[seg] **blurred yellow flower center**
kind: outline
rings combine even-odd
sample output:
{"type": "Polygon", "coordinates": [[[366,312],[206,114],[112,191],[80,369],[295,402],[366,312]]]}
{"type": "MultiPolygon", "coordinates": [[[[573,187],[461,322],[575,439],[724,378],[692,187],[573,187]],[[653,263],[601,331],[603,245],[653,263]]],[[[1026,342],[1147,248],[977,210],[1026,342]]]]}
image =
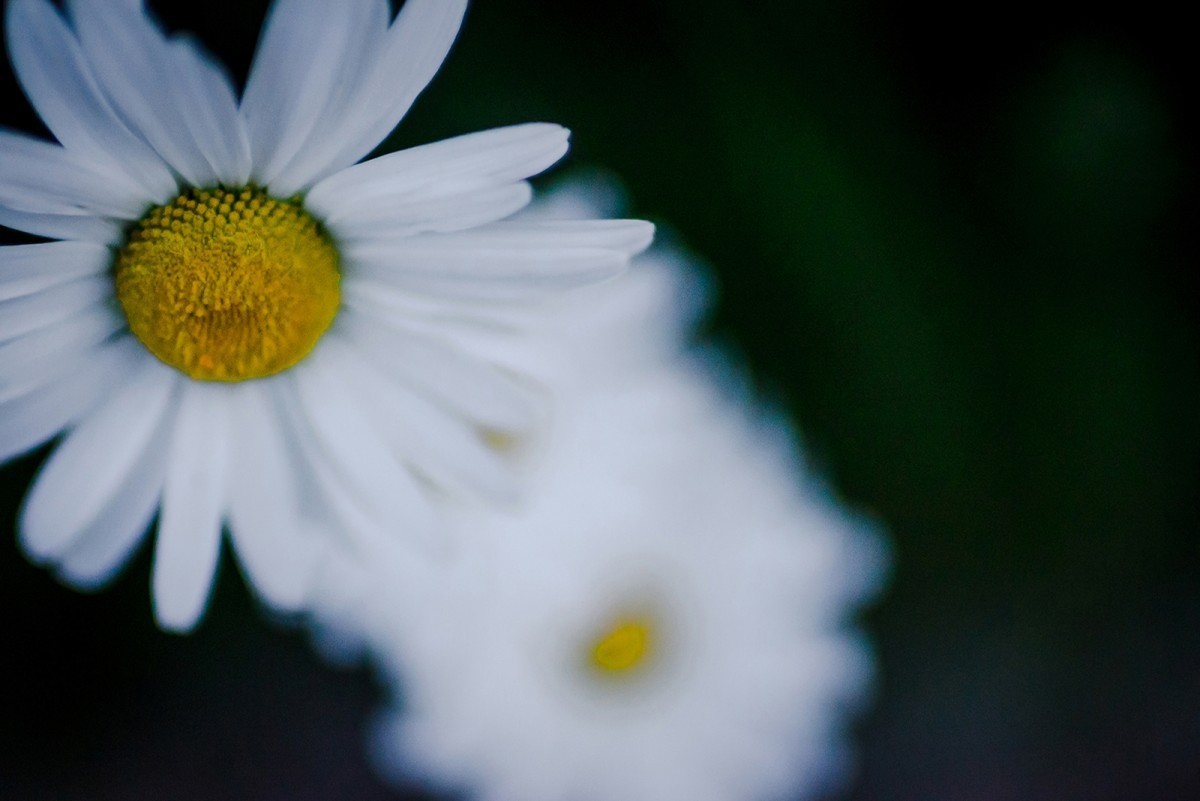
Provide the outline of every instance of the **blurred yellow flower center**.
{"type": "Polygon", "coordinates": [[[337,250],[314,218],[295,200],[279,200],[252,186],[235,190],[194,188],[165,205],[153,208],[132,231],[115,261],[116,294],[133,332],[154,356],[195,379],[230,382],[269,376],[291,367],[307,356],[334,319],[341,300],[337,250]]]}
{"type": "Polygon", "coordinates": [[[652,642],[652,626],[649,620],[640,618],[619,618],[610,629],[597,639],[591,651],[591,664],[602,673],[619,674],[627,673],[642,665],[650,654],[652,642]]]}
{"type": "Polygon", "coordinates": [[[502,453],[511,453],[517,449],[520,444],[520,440],[517,434],[496,429],[489,428],[485,428],[480,431],[481,438],[486,446],[502,453]]]}

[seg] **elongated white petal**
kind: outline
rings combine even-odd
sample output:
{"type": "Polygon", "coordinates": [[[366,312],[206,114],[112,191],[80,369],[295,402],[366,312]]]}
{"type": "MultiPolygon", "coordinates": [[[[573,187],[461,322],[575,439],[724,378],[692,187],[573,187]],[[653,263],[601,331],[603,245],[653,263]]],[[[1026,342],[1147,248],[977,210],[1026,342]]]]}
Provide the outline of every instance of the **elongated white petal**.
{"type": "Polygon", "coordinates": [[[78,42],[58,12],[46,0],[12,0],[8,6],[6,30],[9,51],[18,80],[40,116],[61,144],[85,158],[123,171],[144,190],[148,201],[163,203],[175,193],[177,185],[170,171],[149,146],[128,129],[106,98],[86,62],[78,42]]]}
{"type": "Polygon", "coordinates": [[[505,300],[547,290],[560,290],[612,278],[624,270],[630,257],[648,245],[653,236],[653,225],[637,220],[590,220],[586,221],[513,222],[506,221],[450,234],[426,234],[395,241],[378,240],[348,244],[345,248],[345,271],[350,275],[374,279],[415,292],[449,297],[505,300]]]}
{"type": "Polygon", "coordinates": [[[396,325],[385,315],[379,317],[352,309],[344,309],[338,321],[339,328],[345,331],[349,342],[375,367],[482,428],[511,432],[527,432],[543,415],[544,400],[514,378],[466,351],[428,335],[406,330],[396,325]]]}
{"type": "Polygon", "coordinates": [[[108,344],[98,344],[93,347],[67,351],[57,358],[44,360],[34,364],[25,366],[16,380],[7,380],[0,384],[0,405],[35,392],[54,382],[61,381],[86,368],[108,344]]]}
{"type": "MultiPolygon", "coordinates": [[[[640,253],[652,243],[655,227],[650,223],[640,220],[614,219],[587,219],[589,220],[507,221],[477,228],[456,234],[450,247],[471,245],[479,247],[500,248],[526,248],[532,250],[563,248],[597,248],[611,250],[629,257],[640,253]]],[[[427,241],[436,246],[429,237],[427,241]]]]}
{"type": "Polygon", "coordinates": [[[32,558],[43,560],[57,558],[95,520],[118,493],[124,481],[143,456],[169,407],[180,374],[147,358],[121,389],[70,433],[41,469],[26,499],[21,516],[21,543],[32,558]]]}
{"type": "Polygon", "coordinates": [[[66,354],[91,352],[114,335],[123,323],[116,312],[108,308],[90,308],[80,312],[70,319],[0,344],[0,396],[4,396],[18,388],[36,382],[37,377],[45,373],[48,365],[66,354]]]}
{"type": "Polygon", "coordinates": [[[312,183],[312,166],[322,164],[333,148],[342,143],[330,139],[331,131],[337,131],[345,122],[345,114],[353,112],[355,91],[372,75],[387,37],[391,12],[388,3],[383,0],[361,0],[354,10],[354,26],[358,31],[355,44],[342,57],[335,71],[328,71],[331,78],[336,74],[337,79],[332,85],[340,87],[341,91],[322,97],[313,96],[312,102],[323,101],[324,111],[313,117],[311,128],[305,130],[306,138],[304,146],[288,154],[288,160],[277,160],[271,172],[272,188],[283,194],[290,194],[312,183]]]}
{"type": "Polygon", "coordinates": [[[310,426],[315,443],[355,495],[365,514],[385,525],[394,525],[398,535],[426,541],[436,535],[436,525],[428,500],[416,485],[408,469],[388,448],[363,414],[362,387],[357,386],[343,365],[356,356],[333,337],[327,336],[320,349],[293,372],[298,408],[310,426]]]}
{"type": "Polygon", "coordinates": [[[44,362],[58,358],[65,352],[76,352],[89,350],[115,333],[124,323],[118,312],[108,306],[85,309],[70,319],[55,325],[0,344],[0,393],[9,387],[25,382],[29,372],[40,372],[44,362]]]}
{"type": "Polygon", "coordinates": [[[384,442],[436,485],[467,497],[482,498],[494,503],[511,503],[519,494],[510,467],[484,444],[482,434],[459,418],[455,418],[439,406],[405,388],[355,359],[343,356],[338,363],[349,385],[361,388],[360,399],[363,415],[384,442]]]}
{"type": "Polygon", "coordinates": [[[194,627],[206,606],[219,556],[226,486],[228,429],[225,387],[193,382],[185,386],[180,403],[166,473],[154,560],[152,586],[157,620],[164,629],[186,632],[194,627]]]}
{"type": "Polygon", "coordinates": [[[171,98],[178,112],[188,123],[194,140],[220,182],[228,186],[241,186],[248,182],[252,166],[249,139],[238,109],[238,101],[231,81],[221,66],[205,54],[200,46],[187,37],[179,37],[170,43],[170,66],[178,86],[171,98]]]}
{"type": "MultiPolygon", "coordinates": [[[[368,513],[346,480],[320,451],[318,445],[306,436],[298,444],[306,472],[312,485],[318,489],[312,494],[319,503],[319,524],[326,547],[331,546],[339,551],[356,552],[365,555],[386,553],[397,548],[408,548],[413,543],[404,540],[403,534],[398,535],[395,524],[386,525],[375,516],[368,513]]],[[[421,546],[432,545],[440,549],[442,543],[434,542],[430,543],[422,542],[421,546]]]]}
{"type": "Polygon", "coordinates": [[[466,0],[406,0],[399,14],[387,32],[371,64],[364,61],[346,97],[308,141],[302,153],[290,163],[285,171],[272,179],[271,188],[284,196],[301,190],[341,168],[354,163],[371,151],[398,123],[439,68],[456,36],[466,7],[466,0]]]}
{"type": "Polygon", "coordinates": [[[271,380],[236,386],[231,394],[228,507],[228,523],[234,552],[245,572],[250,585],[264,601],[274,608],[287,611],[299,609],[304,600],[316,553],[313,543],[304,533],[299,515],[300,498],[296,472],[287,446],[293,434],[280,427],[279,411],[271,396],[271,380]]]}
{"type": "Polygon", "coordinates": [[[42,385],[22,395],[0,402],[0,462],[4,462],[50,439],[79,417],[93,408],[129,374],[134,360],[145,357],[141,352],[136,354],[124,343],[117,343],[99,350],[94,359],[78,372],[64,375],[62,380],[42,385]]]}
{"type": "Polygon", "coordinates": [[[82,277],[99,274],[107,270],[112,258],[111,251],[106,247],[90,243],[72,242],[52,242],[37,244],[0,247],[0,300],[6,300],[35,292],[82,277]]]}
{"type": "Polygon", "coordinates": [[[563,248],[541,251],[523,251],[518,248],[501,249],[459,248],[449,243],[439,247],[410,249],[407,242],[386,245],[376,242],[367,247],[348,248],[342,268],[357,279],[376,282],[409,292],[439,298],[503,302],[528,299],[550,291],[561,291],[603,281],[619,275],[627,266],[628,258],[613,251],[594,248],[563,248]]]}
{"type": "Polygon", "coordinates": [[[430,232],[454,232],[497,221],[516,213],[532,200],[532,189],[526,181],[498,186],[468,188],[451,194],[413,199],[402,196],[368,197],[342,206],[336,216],[323,220],[337,241],[344,243],[408,237],[430,232]]]}
{"type": "Polygon", "coordinates": [[[93,276],[66,283],[32,294],[9,300],[0,300],[0,342],[26,334],[62,320],[82,310],[106,301],[112,294],[111,280],[106,276],[93,276]]]}
{"type": "Polygon", "coordinates": [[[242,115],[249,133],[256,180],[285,196],[295,190],[273,186],[280,171],[307,145],[312,131],[361,76],[357,74],[360,48],[372,49],[381,32],[380,21],[386,22],[386,5],[374,0],[343,0],[335,5],[321,0],[280,0],[272,6],[262,34],[242,104],[242,115]]]}
{"type": "Polygon", "coordinates": [[[508,183],[523,180],[539,173],[559,160],[567,151],[569,131],[555,124],[532,123],[494,129],[461,136],[388,154],[342,170],[316,184],[306,197],[306,206],[322,217],[335,220],[342,217],[341,209],[349,204],[357,208],[366,199],[406,197],[414,200],[451,191],[457,187],[473,187],[508,183]]]}
{"type": "Polygon", "coordinates": [[[97,171],[89,161],[59,145],[0,129],[0,203],[13,209],[33,213],[108,216],[132,220],[141,216],[147,206],[143,193],[136,185],[116,173],[97,171]]]}
{"type": "Polygon", "coordinates": [[[86,215],[45,214],[12,209],[0,202],[0,225],[16,230],[52,239],[91,242],[106,245],[112,245],[120,242],[123,236],[123,230],[120,224],[111,219],[86,215]]]}
{"type": "Polygon", "coordinates": [[[167,463],[166,448],[159,448],[155,442],[130,475],[126,476],[119,498],[115,498],[94,522],[83,531],[54,569],[61,579],[81,590],[100,590],[113,580],[145,536],[158,509],[158,500],[162,492],[162,475],[167,463]]]}
{"type": "Polygon", "coordinates": [[[158,509],[168,453],[167,432],[172,421],[171,415],[164,415],[159,427],[142,455],[126,476],[116,494],[105,508],[78,536],[58,562],[56,571],[61,578],[77,588],[90,591],[100,589],[114,578],[144,537],[158,509]]]}
{"type": "Polygon", "coordinates": [[[568,222],[503,222],[451,234],[426,234],[402,240],[350,244],[346,247],[347,271],[397,284],[426,290],[473,294],[478,292],[519,291],[525,288],[566,287],[590,283],[614,276],[624,269],[630,256],[648,245],[654,233],[652,224],[628,219],[568,222]]]}
{"type": "Polygon", "coordinates": [[[70,0],[68,6],[81,46],[83,55],[106,97],[127,124],[156,151],[159,156],[191,185],[205,186],[215,182],[215,173],[198,148],[185,117],[178,113],[174,98],[178,94],[177,65],[172,63],[164,36],[148,18],[143,10],[131,5],[123,7],[92,0],[70,0]]]}
{"type": "Polygon", "coordinates": [[[472,337],[477,334],[490,338],[501,337],[528,330],[530,325],[529,306],[494,303],[470,299],[458,299],[448,305],[443,299],[406,291],[390,282],[355,273],[354,264],[343,264],[342,305],[372,314],[406,330],[437,337],[445,337],[451,330],[456,341],[462,336],[472,337]]]}

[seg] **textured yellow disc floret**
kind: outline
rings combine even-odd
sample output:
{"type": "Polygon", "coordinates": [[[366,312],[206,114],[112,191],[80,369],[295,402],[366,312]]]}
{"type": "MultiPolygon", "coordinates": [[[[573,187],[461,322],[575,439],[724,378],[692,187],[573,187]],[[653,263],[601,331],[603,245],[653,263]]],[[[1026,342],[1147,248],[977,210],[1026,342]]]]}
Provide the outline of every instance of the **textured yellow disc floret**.
{"type": "Polygon", "coordinates": [[[159,359],[198,380],[237,381],[269,376],[293,366],[309,353],[332,322],[341,301],[337,251],[316,220],[296,201],[275,199],[253,186],[237,190],[215,189],[191,190],[164,206],[155,207],[134,228],[115,262],[116,294],[134,334],[159,359]]]}
{"type": "Polygon", "coordinates": [[[595,642],[591,654],[592,666],[603,673],[618,674],[628,673],[643,664],[651,652],[652,628],[650,621],[639,618],[621,618],[595,642]]]}

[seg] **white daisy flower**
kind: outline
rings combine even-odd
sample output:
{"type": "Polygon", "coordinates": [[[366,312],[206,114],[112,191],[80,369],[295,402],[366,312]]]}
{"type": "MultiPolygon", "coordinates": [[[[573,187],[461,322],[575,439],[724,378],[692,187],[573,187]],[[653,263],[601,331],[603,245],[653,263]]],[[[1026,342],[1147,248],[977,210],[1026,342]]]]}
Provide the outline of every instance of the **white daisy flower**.
{"type": "Polygon", "coordinates": [[[579,801],[689,799],[700,801],[810,797],[834,781],[847,764],[844,726],[871,676],[871,655],[848,620],[879,584],[885,561],[881,540],[869,524],[845,512],[796,460],[791,427],[778,418],[766,420],[720,390],[710,365],[670,357],[683,317],[674,311],[681,277],[669,264],[642,265],[592,295],[605,297],[571,316],[573,335],[557,341],[563,356],[541,375],[555,391],[555,425],[544,439],[518,454],[530,486],[521,508],[503,515],[461,508],[453,521],[458,557],[441,565],[400,559],[381,551],[370,560],[329,559],[315,604],[326,646],[365,645],[394,683],[399,703],[377,725],[374,751],[385,773],[489,801],[579,801]]]}
{"type": "Polygon", "coordinates": [[[393,679],[400,702],[377,726],[374,754],[386,774],[487,801],[628,801],[808,798],[840,778],[848,760],[844,727],[871,675],[870,653],[845,621],[880,578],[880,541],[804,478],[785,451],[790,432],[783,423],[749,423],[740,411],[715,397],[707,374],[680,369],[644,376],[633,385],[559,404],[558,426],[537,456],[536,487],[521,512],[504,516],[465,512],[456,520],[460,556],[440,572],[388,557],[350,569],[334,581],[342,595],[332,613],[336,630],[361,636],[393,679]],[[361,593],[350,602],[348,587],[357,584],[361,593]]]}
{"type": "Polygon", "coordinates": [[[67,0],[65,17],[47,0],[10,0],[7,9],[7,44],[18,80],[57,143],[0,130],[0,224],[56,241],[0,248],[0,462],[66,432],[36,480],[21,514],[21,545],[78,587],[98,586],[114,575],[158,514],[153,573],[155,612],[163,627],[192,627],[206,603],[224,524],[249,581],[269,605],[290,610],[302,601],[316,546],[301,535],[305,516],[348,517],[418,539],[435,527],[430,491],[506,499],[514,490],[504,462],[482,443],[478,431],[524,432],[537,418],[537,404],[525,385],[470,348],[504,333],[492,306],[610,277],[650,241],[652,228],[638,221],[513,222],[505,219],[530,201],[528,178],[556,162],[567,149],[567,130],[537,123],[481,132],[356,163],[389,133],[438,69],[459,28],[466,0],[407,0],[393,21],[386,0],[276,0],[240,100],[222,69],[188,37],[167,35],[136,0],[67,0]]]}

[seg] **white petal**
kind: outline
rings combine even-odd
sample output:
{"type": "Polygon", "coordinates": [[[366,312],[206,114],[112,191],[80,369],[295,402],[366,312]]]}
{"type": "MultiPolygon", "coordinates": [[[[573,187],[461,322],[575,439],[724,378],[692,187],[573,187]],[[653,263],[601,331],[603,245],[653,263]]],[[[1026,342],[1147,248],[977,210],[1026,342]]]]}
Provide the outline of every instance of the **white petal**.
{"type": "Polygon", "coordinates": [[[84,310],[69,320],[0,344],[0,393],[27,382],[29,375],[42,372],[47,364],[67,352],[86,351],[107,339],[124,324],[120,314],[108,306],[99,306],[84,310]]]}
{"type": "Polygon", "coordinates": [[[226,483],[228,430],[225,387],[191,381],[184,387],[167,467],[154,560],[152,583],[156,617],[162,628],[175,631],[187,631],[194,627],[207,604],[219,556],[226,483]]]}
{"type": "MultiPolygon", "coordinates": [[[[655,227],[647,221],[620,219],[588,219],[590,220],[506,221],[458,233],[452,238],[455,245],[538,250],[560,248],[595,248],[615,251],[629,257],[641,252],[652,243],[655,227]]],[[[427,237],[431,243],[436,237],[427,237]]]]}
{"type": "Polygon", "coordinates": [[[189,126],[194,140],[220,182],[227,186],[241,186],[248,182],[251,169],[251,155],[248,135],[239,113],[237,97],[229,78],[220,65],[204,53],[200,46],[186,37],[178,37],[170,46],[171,70],[177,80],[177,90],[172,97],[178,113],[183,115],[189,126]]]}
{"type": "Polygon", "coordinates": [[[567,151],[569,130],[553,124],[534,123],[495,129],[461,136],[388,154],[342,170],[316,184],[306,197],[305,206],[324,218],[335,220],[342,218],[341,208],[348,203],[356,207],[365,199],[401,196],[418,199],[454,188],[511,183],[533,176],[557,162],[567,151]]]}
{"type": "Polygon", "coordinates": [[[508,465],[486,446],[478,432],[459,418],[455,418],[433,403],[384,378],[379,373],[347,354],[338,358],[345,384],[357,387],[363,415],[376,431],[376,438],[385,441],[408,461],[412,468],[426,476],[436,485],[468,496],[483,497],[495,503],[509,503],[517,498],[515,480],[508,465]]]}
{"type": "Polygon", "coordinates": [[[566,289],[598,282],[618,275],[627,267],[631,250],[625,242],[648,236],[647,225],[629,221],[629,226],[611,227],[611,244],[594,235],[581,235],[576,243],[562,231],[533,232],[528,223],[505,231],[501,222],[481,229],[445,234],[423,234],[403,240],[348,244],[344,249],[344,269],[347,274],[376,280],[412,291],[450,297],[520,297],[532,292],[566,289]]]}
{"type": "Polygon", "coordinates": [[[77,280],[28,295],[9,300],[0,300],[0,342],[23,335],[60,321],[82,310],[104,302],[112,296],[112,281],[106,276],[96,276],[77,280]]]}
{"type": "Polygon", "coordinates": [[[386,316],[376,317],[350,308],[342,311],[337,324],[353,347],[361,351],[373,365],[419,392],[470,420],[481,427],[509,432],[523,432],[531,429],[544,413],[544,402],[506,373],[463,350],[429,336],[406,330],[394,324],[386,316]]]}
{"type": "Polygon", "coordinates": [[[19,211],[50,214],[108,216],[131,220],[141,217],[148,205],[139,187],[120,175],[96,170],[89,161],[59,145],[0,129],[0,204],[19,211]]]}
{"type": "Polygon", "coordinates": [[[64,242],[51,242],[38,244],[5,246],[0,248],[0,301],[36,292],[74,279],[105,272],[111,263],[113,254],[108,248],[90,243],[64,242]]]}
{"type": "Polygon", "coordinates": [[[62,554],[101,513],[118,492],[151,443],[169,409],[179,373],[147,358],[142,365],[117,393],[110,398],[68,435],[42,467],[25,501],[21,516],[21,543],[32,558],[42,560],[55,558],[62,554]]]}
{"type": "Polygon", "coordinates": [[[191,185],[212,185],[216,179],[210,165],[198,148],[184,116],[178,113],[175,97],[179,92],[177,77],[165,38],[141,8],[130,5],[119,7],[94,0],[69,0],[68,7],[86,60],[107,98],[120,114],[121,119],[149,143],[162,159],[191,185]]]}
{"type": "Polygon", "coordinates": [[[526,206],[532,198],[532,190],[528,183],[521,182],[499,186],[474,188],[442,196],[415,199],[403,196],[365,197],[354,203],[346,203],[339,208],[337,217],[324,220],[337,242],[344,243],[384,238],[389,239],[413,236],[421,233],[458,231],[497,221],[516,213],[526,206]]]}
{"type": "Polygon", "coordinates": [[[169,449],[168,434],[172,422],[171,415],[164,415],[146,450],[131,469],[114,496],[102,512],[80,533],[71,546],[60,558],[56,571],[63,580],[82,590],[97,590],[114,578],[144,537],[158,509],[169,449]]]}
{"type": "Polygon", "coordinates": [[[94,359],[78,372],[67,374],[61,380],[41,386],[22,395],[0,402],[0,462],[6,461],[48,440],[80,416],[94,407],[127,375],[134,357],[144,358],[144,354],[135,354],[122,342],[98,350],[94,359]]]}
{"type": "Polygon", "coordinates": [[[299,404],[297,410],[305,416],[319,451],[344,481],[367,516],[385,526],[392,525],[400,535],[427,542],[438,533],[428,498],[414,482],[408,470],[386,446],[379,431],[370,424],[362,412],[361,388],[343,368],[346,361],[357,358],[334,338],[327,336],[320,349],[292,373],[299,404]]]}
{"type": "Polygon", "coordinates": [[[362,48],[372,50],[386,20],[386,5],[378,0],[343,0],[335,5],[322,0],[277,0],[268,15],[243,98],[242,115],[249,135],[253,158],[253,175],[258,182],[269,186],[282,197],[296,190],[274,186],[275,177],[306,145],[317,123],[335,112],[334,107],[362,77],[357,74],[362,48]]]}
{"type": "Polygon", "coordinates": [[[288,448],[292,432],[285,432],[280,423],[280,410],[271,397],[271,379],[234,386],[230,420],[229,484],[227,491],[229,501],[228,520],[233,549],[246,574],[249,584],[270,606],[283,610],[298,610],[303,603],[316,554],[311,538],[307,537],[299,516],[300,499],[295,471],[288,448]]]}
{"type": "Polygon", "coordinates": [[[46,0],[13,0],[9,3],[6,29],[10,56],[17,76],[26,94],[49,129],[66,148],[89,160],[121,170],[144,189],[147,200],[163,203],[176,193],[177,186],[171,173],[150,147],[128,129],[108,102],[87,65],[78,42],[56,10],[46,0]]]}
{"type": "Polygon", "coordinates": [[[357,274],[353,264],[342,263],[342,301],[344,306],[367,312],[400,328],[441,338],[453,330],[456,341],[462,333],[469,332],[490,338],[527,331],[533,321],[529,305],[506,305],[468,299],[447,300],[407,291],[388,282],[357,274]]]}
{"type": "Polygon", "coordinates": [[[439,68],[456,36],[466,7],[466,0],[406,0],[399,14],[387,32],[373,63],[363,63],[344,101],[326,118],[330,124],[321,126],[287,170],[273,179],[271,189],[284,196],[299,191],[341,168],[354,163],[371,151],[398,123],[439,68]]]}
{"type": "MultiPolygon", "coordinates": [[[[344,478],[321,452],[310,436],[298,443],[309,479],[317,489],[310,500],[317,500],[321,513],[315,517],[326,527],[325,534],[333,542],[332,546],[348,552],[356,552],[374,558],[395,548],[401,541],[396,535],[395,524],[384,525],[375,517],[367,512],[344,478]]],[[[325,546],[330,547],[331,543],[326,541],[325,546]]]]}
{"type": "Polygon", "coordinates": [[[0,405],[40,390],[50,383],[61,381],[77,372],[86,368],[107,345],[98,344],[92,347],[66,352],[54,359],[45,360],[26,367],[15,381],[6,381],[0,385],[0,405]]]}
{"type": "Polygon", "coordinates": [[[107,245],[113,245],[121,241],[124,236],[122,226],[113,220],[100,217],[75,215],[49,214],[22,211],[0,204],[0,225],[16,230],[52,239],[92,242],[107,245]]]}

